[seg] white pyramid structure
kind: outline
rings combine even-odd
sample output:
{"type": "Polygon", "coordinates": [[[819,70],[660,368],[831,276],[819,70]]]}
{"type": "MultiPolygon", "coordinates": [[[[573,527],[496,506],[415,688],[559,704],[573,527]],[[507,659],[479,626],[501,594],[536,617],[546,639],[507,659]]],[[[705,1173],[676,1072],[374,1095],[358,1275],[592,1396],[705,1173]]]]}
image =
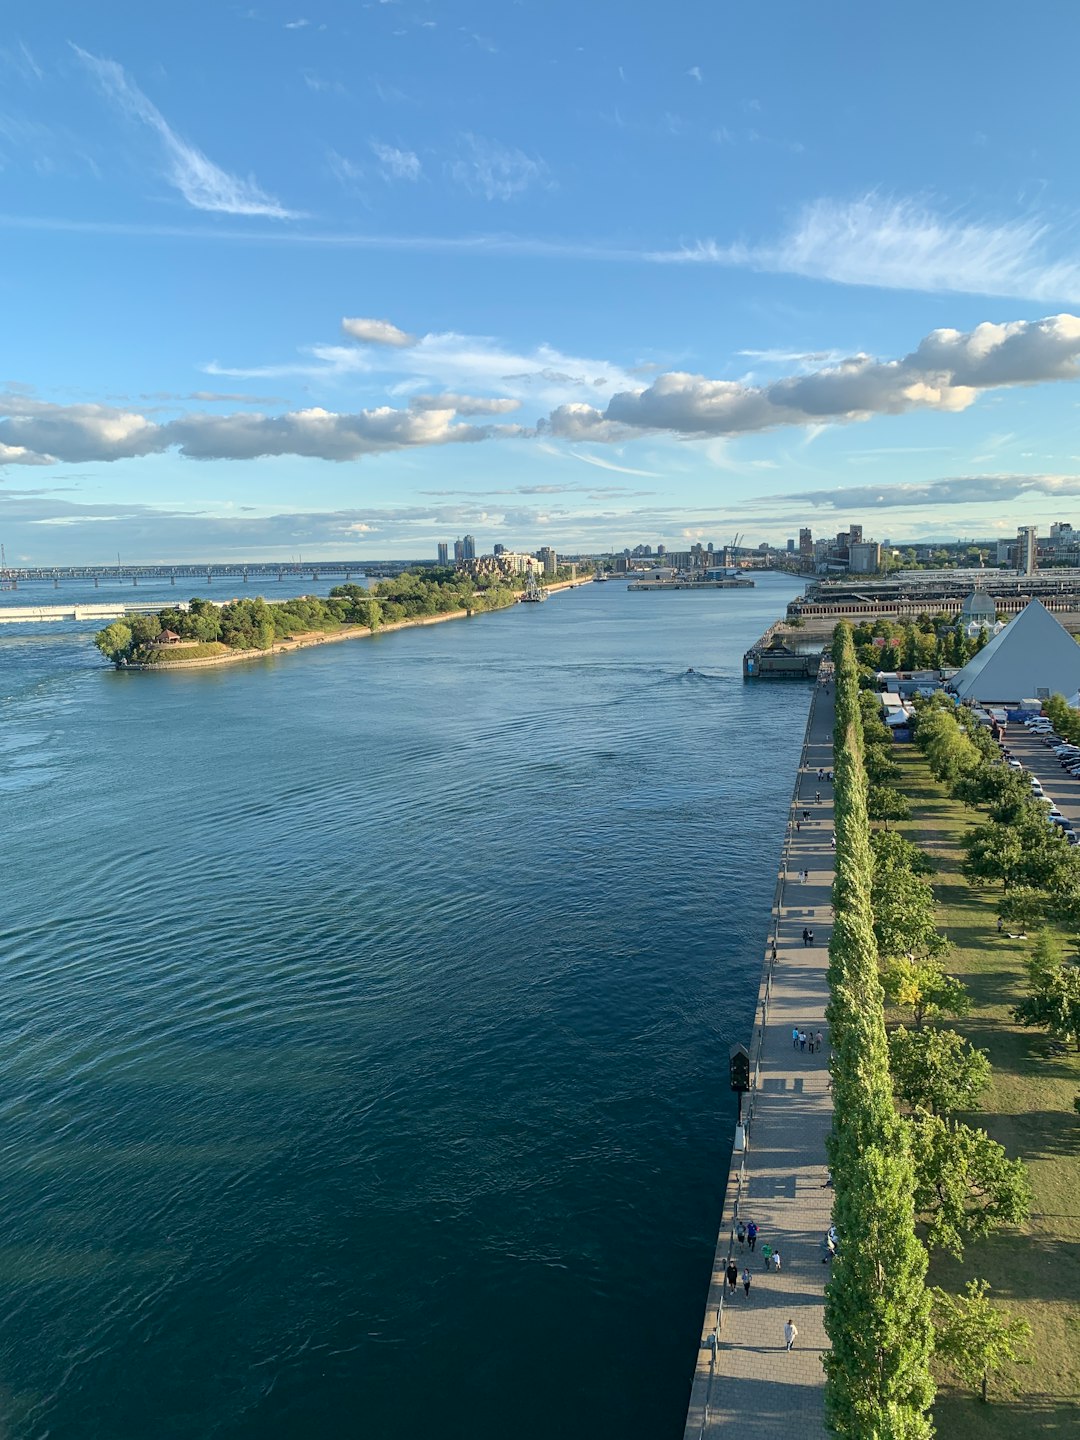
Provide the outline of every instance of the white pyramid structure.
{"type": "Polygon", "coordinates": [[[1039,600],[1033,598],[1021,612],[954,676],[949,686],[960,698],[986,703],[1012,701],[1055,694],[1072,697],[1080,688],[1080,646],[1039,600]]]}

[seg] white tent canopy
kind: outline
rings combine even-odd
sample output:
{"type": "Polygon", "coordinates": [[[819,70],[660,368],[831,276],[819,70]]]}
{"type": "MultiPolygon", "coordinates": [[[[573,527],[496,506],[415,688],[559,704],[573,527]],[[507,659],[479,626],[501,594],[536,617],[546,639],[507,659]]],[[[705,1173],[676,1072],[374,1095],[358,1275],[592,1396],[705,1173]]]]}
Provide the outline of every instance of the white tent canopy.
{"type": "Polygon", "coordinates": [[[1080,646],[1040,601],[1032,599],[1020,613],[953,677],[949,687],[963,700],[988,702],[1015,701],[1026,695],[1047,696],[1056,693],[1069,696],[1080,690],[1080,646]]]}

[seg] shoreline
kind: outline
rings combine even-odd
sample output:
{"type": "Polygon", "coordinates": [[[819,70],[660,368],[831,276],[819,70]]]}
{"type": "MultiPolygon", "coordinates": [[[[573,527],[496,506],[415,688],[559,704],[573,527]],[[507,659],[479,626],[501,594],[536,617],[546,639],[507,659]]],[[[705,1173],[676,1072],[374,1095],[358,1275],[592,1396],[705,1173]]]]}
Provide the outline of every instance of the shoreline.
{"type": "MultiPolygon", "coordinates": [[[[276,641],[268,650],[241,650],[186,660],[181,659],[160,664],[134,664],[115,667],[126,672],[153,673],[210,668],[272,657],[305,648],[360,638],[369,638],[402,630],[473,618],[478,614],[496,614],[498,610],[475,612],[460,610],[432,616],[424,616],[383,624],[374,631],[362,626],[331,632],[307,632],[286,640],[276,641]]],[[[593,583],[589,577],[578,580],[555,582],[545,588],[551,594],[593,583]]],[[[499,607],[508,611],[512,606],[499,607]]]]}
{"type": "Polygon", "coordinates": [[[820,1179],[826,1172],[825,1140],[833,1116],[827,1041],[823,1055],[791,1050],[793,1027],[829,1033],[826,1021],[828,946],[833,855],[824,838],[832,829],[832,786],[816,780],[818,768],[832,768],[832,700],[816,682],[812,691],[782,846],[749,1046],[751,1087],[744,1097],[742,1135],[737,1132],[728,1164],[704,1317],[690,1390],[683,1440],[705,1440],[740,1425],[756,1434],[780,1435],[796,1423],[805,1440],[825,1440],[822,1355],[829,1345],[823,1326],[824,1306],[820,1240],[831,1223],[832,1189],[820,1179]],[[738,1243],[737,1225],[754,1219],[761,1228],[761,1239],[783,1252],[783,1275],[766,1276],[761,1255],[738,1243]],[[727,1290],[725,1274],[729,1258],[751,1270],[753,1299],[727,1290]],[[801,1349],[777,1368],[775,1353],[783,1350],[782,1322],[786,1314],[796,1319],[801,1349]],[[819,930],[819,942],[808,949],[799,932],[806,925],[819,930]],[[757,1425],[747,1425],[745,1394],[754,1393],[757,1425]],[[795,832],[794,823],[807,807],[813,823],[795,832]],[[824,801],[811,800],[821,788],[824,801]]]}

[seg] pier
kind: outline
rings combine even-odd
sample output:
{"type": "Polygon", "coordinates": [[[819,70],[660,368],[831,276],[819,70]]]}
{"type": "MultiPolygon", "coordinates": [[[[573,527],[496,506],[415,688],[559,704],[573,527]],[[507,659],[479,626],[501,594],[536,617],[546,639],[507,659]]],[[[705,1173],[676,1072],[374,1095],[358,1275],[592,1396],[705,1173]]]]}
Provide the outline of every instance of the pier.
{"type": "Polygon", "coordinates": [[[732,1155],[685,1431],[685,1440],[711,1440],[727,1427],[744,1440],[824,1440],[824,1287],[830,1274],[824,1241],[831,1222],[832,1190],[826,1166],[825,1141],[833,1118],[826,1021],[828,944],[831,927],[831,888],[834,874],[832,785],[817,778],[818,769],[832,770],[833,696],[819,683],[814,689],[778,876],[750,1049],[752,1087],[744,1101],[745,1144],[732,1155]],[[792,1044],[792,1029],[825,1035],[824,1047],[812,1054],[792,1044]],[[737,1242],[736,1227],[754,1220],[759,1228],[756,1250],[737,1242]],[[761,1248],[766,1244],[780,1252],[781,1270],[766,1270],[761,1248]],[[733,1293],[728,1292],[725,1271],[732,1257],[741,1276],[733,1293]],[[790,1317],[799,1332],[792,1351],[785,1350],[784,1325],[790,1317]],[[745,1266],[753,1276],[749,1296],[744,1295],[741,1277],[745,1266]],[[803,944],[803,928],[813,930],[814,945],[803,944]]]}
{"type": "Polygon", "coordinates": [[[811,679],[817,676],[822,660],[822,644],[811,641],[809,645],[801,630],[795,630],[781,622],[775,622],[743,656],[743,679],[811,679]]]}

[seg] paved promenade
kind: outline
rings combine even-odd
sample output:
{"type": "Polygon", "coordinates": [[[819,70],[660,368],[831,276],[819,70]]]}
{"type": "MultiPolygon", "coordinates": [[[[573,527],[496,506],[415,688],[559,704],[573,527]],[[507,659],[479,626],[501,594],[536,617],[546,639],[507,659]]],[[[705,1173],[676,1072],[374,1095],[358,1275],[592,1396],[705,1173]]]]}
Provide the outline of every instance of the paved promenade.
{"type": "Polygon", "coordinates": [[[830,1270],[823,1262],[824,1238],[831,1222],[832,1191],[827,1184],[824,1141],[830,1127],[832,1106],[828,1070],[828,1034],[825,1022],[827,946],[831,928],[833,786],[817,776],[832,769],[833,688],[815,688],[785,846],[774,921],[778,957],[773,965],[768,944],[750,1057],[761,1064],[751,1102],[747,1150],[733,1155],[686,1428],[686,1440],[715,1436],[727,1425],[744,1440],[825,1440],[822,1356],[827,1344],[823,1323],[823,1290],[830,1270]],[[793,1045],[793,1028],[826,1035],[823,1052],[809,1053],[793,1045]],[[736,1220],[759,1225],[756,1251],[736,1243],[736,1220]],[[781,1270],[766,1270],[762,1256],[763,1243],[780,1251],[781,1270]],[[733,1256],[740,1276],[736,1291],[725,1295],[728,1257],[733,1256]],[[791,1353],[785,1350],[784,1325],[791,1318],[799,1333],[791,1353]],[[743,1293],[742,1272],[748,1266],[753,1277],[748,1299],[743,1293]],[[813,930],[813,946],[803,944],[804,926],[813,930]]]}

